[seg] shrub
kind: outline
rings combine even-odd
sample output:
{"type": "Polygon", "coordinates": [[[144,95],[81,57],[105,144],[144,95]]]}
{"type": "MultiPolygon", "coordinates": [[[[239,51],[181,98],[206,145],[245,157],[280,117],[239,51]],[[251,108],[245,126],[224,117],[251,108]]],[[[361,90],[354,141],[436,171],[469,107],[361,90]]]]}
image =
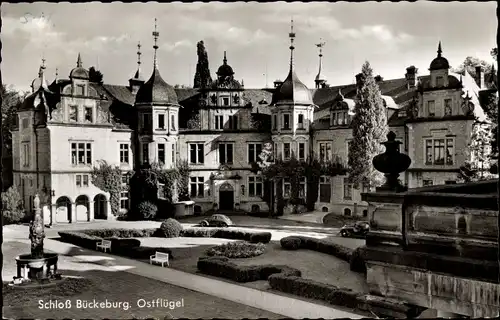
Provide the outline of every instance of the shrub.
{"type": "Polygon", "coordinates": [[[249,243],[242,241],[232,242],[213,247],[207,250],[206,254],[209,256],[222,256],[230,258],[243,258],[254,257],[263,254],[266,248],[265,244],[260,243],[256,244],[249,243]]]}
{"type": "Polygon", "coordinates": [[[168,238],[172,238],[179,237],[183,228],[181,224],[177,220],[170,218],[164,221],[163,221],[160,227],[161,232],[164,237],[168,238]]]}
{"type": "MultiPolygon", "coordinates": [[[[290,242],[289,238],[295,238],[300,239],[300,246],[296,249],[307,249],[324,253],[332,255],[345,261],[349,262],[353,250],[344,246],[325,240],[308,237],[300,236],[294,236],[292,237],[285,237],[280,241],[281,245],[284,249],[291,249],[288,246],[290,242]]],[[[295,239],[290,241],[296,241],[295,239]]]]}
{"type": "Polygon", "coordinates": [[[110,237],[112,238],[106,238],[106,240],[110,240],[111,242],[111,248],[112,252],[116,253],[120,253],[125,252],[131,248],[135,247],[139,247],[141,243],[140,240],[136,239],[124,238],[110,237]]]}
{"type": "Polygon", "coordinates": [[[102,241],[102,238],[100,237],[89,235],[86,234],[81,232],[61,232],[63,231],[59,232],[58,233],[63,241],[74,244],[78,246],[79,246],[90,249],[95,250],[96,246],[96,243],[102,241]]]}
{"type": "Polygon", "coordinates": [[[11,187],[6,191],[1,194],[2,206],[2,216],[3,224],[13,224],[21,222],[25,217],[25,213],[22,207],[22,200],[21,196],[15,187],[11,187]]]}
{"type": "Polygon", "coordinates": [[[333,285],[322,283],[308,279],[304,279],[298,276],[291,276],[280,274],[274,274],[267,278],[272,289],[306,298],[319,299],[335,305],[339,305],[351,308],[357,307],[358,303],[358,299],[362,294],[354,292],[352,290],[344,288],[339,288],[333,285]]]}
{"type": "Polygon", "coordinates": [[[285,237],[280,240],[281,247],[287,250],[296,250],[300,248],[301,246],[301,239],[298,237],[292,236],[288,236],[290,237],[285,237]]]}
{"type": "Polygon", "coordinates": [[[138,215],[140,219],[150,220],[155,218],[157,213],[158,209],[156,205],[150,201],[142,201],[137,207],[138,215]]]}
{"type": "Polygon", "coordinates": [[[243,240],[248,241],[252,243],[269,243],[271,239],[272,235],[270,232],[253,232],[245,231],[237,229],[216,228],[206,227],[193,227],[182,230],[182,236],[187,237],[208,237],[228,239],[243,240]]]}
{"type": "Polygon", "coordinates": [[[95,229],[85,230],[79,231],[88,235],[95,236],[103,238],[131,238],[150,237],[155,235],[158,229],[150,228],[152,229],[118,229],[95,229]]]}
{"type": "Polygon", "coordinates": [[[350,270],[356,272],[362,273],[366,273],[366,265],[361,253],[362,248],[358,246],[352,253],[350,257],[349,264],[350,262],[350,270]]]}
{"type": "Polygon", "coordinates": [[[263,265],[239,266],[229,261],[229,259],[225,257],[201,257],[198,261],[197,266],[200,271],[206,274],[220,277],[232,280],[238,282],[248,282],[260,280],[266,280],[271,275],[277,273],[294,276],[300,276],[301,272],[298,270],[287,266],[275,265],[263,265]]]}

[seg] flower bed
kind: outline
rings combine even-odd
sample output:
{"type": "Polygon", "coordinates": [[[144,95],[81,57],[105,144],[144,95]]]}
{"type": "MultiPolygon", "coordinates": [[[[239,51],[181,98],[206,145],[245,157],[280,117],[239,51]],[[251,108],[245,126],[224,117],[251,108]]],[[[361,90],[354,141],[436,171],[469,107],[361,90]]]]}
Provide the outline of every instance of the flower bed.
{"type": "Polygon", "coordinates": [[[345,261],[349,261],[353,250],[344,246],[325,240],[308,237],[300,236],[292,236],[288,237],[282,238],[280,242],[283,248],[290,250],[299,249],[306,249],[324,253],[332,255],[341,259],[345,261]]]}
{"type": "Polygon", "coordinates": [[[300,276],[301,272],[298,270],[287,266],[273,265],[243,266],[239,266],[234,263],[230,262],[228,258],[224,257],[201,257],[198,261],[197,266],[200,271],[206,274],[214,276],[221,277],[238,282],[248,282],[260,280],[267,280],[269,276],[276,273],[288,275],[300,276]]]}
{"type": "Polygon", "coordinates": [[[264,253],[266,247],[264,243],[259,243],[255,244],[242,241],[232,242],[213,247],[207,250],[206,254],[209,256],[222,256],[230,258],[245,258],[254,257],[260,255],[264,253]]]}
{"type": "Polygon", "coordinates": [[[212,237],[217,238],[232,239],[243,240],[248,241],[252,243],[269,243],[271,239],[272,235],[270,232],[255,232],[245,231],[237,229],[218,228],[202,227],[192,227],[184,229],[181,233],[181,236],[186,237],[212,237]]]}

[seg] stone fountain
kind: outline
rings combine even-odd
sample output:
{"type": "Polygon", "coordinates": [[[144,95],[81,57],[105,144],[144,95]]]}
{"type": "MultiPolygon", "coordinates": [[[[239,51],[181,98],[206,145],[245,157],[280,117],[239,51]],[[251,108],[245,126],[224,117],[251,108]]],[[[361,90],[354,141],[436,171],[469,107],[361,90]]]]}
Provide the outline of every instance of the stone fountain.
{"type": "Polygon", "coordinates": [[[30,233],[29,238],[31,242],[31,253],[27,254],[22,254],[16,257],[17,270],[17,274],[14,278],[12,285],[41,284],[47,284],[61,279],[61,275],[57,273],[58,253],[44,253],[43,242],[45,237],[44,228],[44,222],[40,205],[40,200],[37,193],[34,200],[34,209],[35,213],[33,219],[30,223],[30,233]]]}

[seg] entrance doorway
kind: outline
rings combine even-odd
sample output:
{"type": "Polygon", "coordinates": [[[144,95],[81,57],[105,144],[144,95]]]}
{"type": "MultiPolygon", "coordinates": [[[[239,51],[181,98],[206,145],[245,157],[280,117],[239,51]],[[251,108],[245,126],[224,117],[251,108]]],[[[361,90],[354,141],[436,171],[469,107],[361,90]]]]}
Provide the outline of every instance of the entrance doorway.
{"type": "Polygon", "coordinates": [[[99,194],[94,197],[94,211],[95,219],[102,219],[106,220],[107,218],[107,203],[106,198],[103,194],[99,194]]]}
{"type": "Polygon", "coordinates": [[[234,190],[232,186],[228,183],[224,183],[219,189],[219,210],[233,210],[234,208],[234,190]]]}

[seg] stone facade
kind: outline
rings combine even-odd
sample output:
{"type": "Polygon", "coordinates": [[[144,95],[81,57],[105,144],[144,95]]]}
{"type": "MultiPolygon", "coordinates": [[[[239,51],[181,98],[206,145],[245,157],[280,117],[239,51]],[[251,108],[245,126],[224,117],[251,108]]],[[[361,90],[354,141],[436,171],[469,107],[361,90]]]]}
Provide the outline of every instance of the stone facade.
{"type": "MultiPolygon", "coordinates": [[[[92,167],[99,159],[120,167],[125,173],[145,163],[163,162],[166,168],[175,166],[177,161],[187,160],[192,170],[190,192],[200,212],[215,209],[268,210],[260,195],[264,189],[260,178],[250,171],[265,143],[272,141],[276,156],[287,157],[287,153],[306,159],[313,156],[340,160],[347,164],[348,142],[353,139],[350,124],[356,97],[356,85],[333,87],[324,86],[310,90],[302,84],[293,71],[289,76],[294,85],[295,100],[290,100],[281,81],[274,89],[247,89],[234,78],[234,72],[225,58],[217,73],[217,79],[210,87],[195,89],[175,89],[164,82],[156,68],[148,82],[143,81],[139,69],[128,87],[91,83],[80,59],[68,80],[56,80],[47,86],[43,70],[34,83],[38,83],[19,111],[19,126],[13,132],[13,151],[14,185],[20,189],[27,208],[36,190],[43,190],[50,195],[52,205],[58,213],[52,216],[53,222],[92,220],[96,218],[110,218],[109,195],[91,184],[89,174],[92,167]],[[193,127],[186,124],[196,114],[199,123],[193,127]]],[[[421,76],[417,84],[414,77],[377,81],[387,108],[390,129],[402,143],[401,150],[412,158],[412,166],[399,177],[409,188],[432,184],[453,183],[457,178],[457,170],[466,160],[466,150],[474,123],[485,120],[478,98],[469,99],[480,92],[477,83],[444,70],[431,70],[431,76],[421,76]],[[438,150],[437,161],[427,164],[426,139],[445,142],[445,147],[438,150]],[[447,162],[445,155],[450,145],[451,162],[447,162]],[[429,115],[429,101],[435,101],[432,111],[429,115]]],[[[369,191],[362,186],[358,190],[345,183],[345,176],[322,177],[316,209],[341,214],[368,216],[369,207],[361,198],[361,193],[369,191]]],[[[122,196],[122,211],[128,211],[128,196],[125,192],[122,196]]]]}

